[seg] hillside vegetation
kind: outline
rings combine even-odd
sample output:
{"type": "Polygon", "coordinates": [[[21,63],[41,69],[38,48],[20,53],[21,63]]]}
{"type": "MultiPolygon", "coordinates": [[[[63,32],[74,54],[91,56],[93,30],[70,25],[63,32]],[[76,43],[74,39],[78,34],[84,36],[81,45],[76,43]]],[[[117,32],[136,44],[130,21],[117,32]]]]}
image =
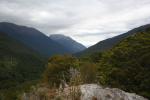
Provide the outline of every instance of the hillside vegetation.
{"type": "Polygon", "coordinates": [[[116,87],[122,89],[126,91],[138,93],[139,94],[150,98],[150,55],[150,29],[148,29],[146,30],[135,34],[135,35],[128,38],[122,41],[111,50],[110,50],[107,52],[103,53],[102,57],[99,59],[98,70],[99,76],[99,80],[101,84],[108,85],[112,87],[116,87]]]}
{"type": "MultiPolygon", "coordinates": [[[[5,34],[1,33],[0,34],[0,100],[5,100],[15,97],[16,94],[15,93],[17,87],[21,87],[21,85],[27,82],[30,82],[34,80],[39,79],[40,75],[41,75],[42,71],[44,68],[44,60],[39,54],[25,46],[17,41],[14,40],[5,34]],[[11,92],[12,91],[14,92],[11,92]],[[6,97],[8,98],[5,98],[6,97]]],[[[14,99],[10,99],[12,100],[14,99]]]]}

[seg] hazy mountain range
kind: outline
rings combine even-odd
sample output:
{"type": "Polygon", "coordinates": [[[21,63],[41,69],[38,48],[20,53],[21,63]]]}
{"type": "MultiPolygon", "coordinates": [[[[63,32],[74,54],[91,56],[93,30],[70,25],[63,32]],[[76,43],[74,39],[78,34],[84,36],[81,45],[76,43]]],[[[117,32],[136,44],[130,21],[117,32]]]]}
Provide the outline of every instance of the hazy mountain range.
{"type": "Polygon", "coordinates": [[[50,38],[56,42],[57,42],[62,45],[66,48],[71,52],[74,53],[79,52],[86,49],[86,47],[80,43],[77,42],[71,38],[67,36],[65,36],[61,34],[52,34],[54,35],[50,35],[50,38]]]}
{"type": "MultiPolygon", "coordinates": [[[[1,22],[0,25],[0,32],[4,33],[18,41],[24,44],[34,50],[38,52],[42,55],[48,57],[57,54],[70,54],[81,51],[82,50],[86,48],[82,45],[76,42],[70,38],[64,36],[60,41],[55,38],[53,37],[55,36],[50,37],[50,38],[43,33],[33,28],[28,27],[24,26],[20,26],[15,24],[5,22],[1,22]]],[[[58,38],[58,35],[57,36],[58,38]]],[[[59,36],[60,38],[60,35],[59,36]]]]}
{"type": "Polygon", "coordinates": [[[124,39],[130,36],[135,34],[137,32],[142,31],[150,27],[150,24],[139,27],[117,36],[101,41],[94,45],[86,49],[86,47],[80,43],[77,42],[71,38],[67,36],[65,36],[61,34],[53,34],[48,37],[43,33],[33,28],[24,26],[17,25],[12,23],[2,22],[0,24],[0,32],[4,34],[4,33],[8,35],[10,37],[29,47],[44,56],[47,57],[54,55],[63,54],[74,54],[78,56],[83,55],[87,55],[96,52],[101,52],[106,51],[110,49],[118,43],[124,39]]]}

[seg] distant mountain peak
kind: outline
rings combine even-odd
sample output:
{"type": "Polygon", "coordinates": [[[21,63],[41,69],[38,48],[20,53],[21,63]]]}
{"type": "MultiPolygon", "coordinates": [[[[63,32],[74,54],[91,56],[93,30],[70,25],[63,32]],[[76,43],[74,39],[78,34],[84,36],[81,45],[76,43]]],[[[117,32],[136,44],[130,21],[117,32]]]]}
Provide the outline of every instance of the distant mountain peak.
{"type": "Polygon", "coordinates": [[[0,32],[3,33],[7,34],[7,35],[16,40],[20,42],[29,47],[38,52],[42,55],[47,57],[58,54],[71,54],[71,52],[65,48],[65,47],[58,43],[54,41],[47,36],[45,34],[34,28],[29,27],[15,24],[13,23],[4,22],[0,22],[0,32]]]}
{"type": "Polygon", "coordinates": [[[79,43],[71,38],[71,37],[63,35],[64,34],[53,34],[49,36],[51,37],[50,38],[56,42],[57,42],[62,45],[68,49],[73,53],[79,52],[86,49],[86,47],[80,43],[79,43]]]}
{"type": "Polygon", "coordinates": [[[54,39],[65,39],[72,40],[70,39],[74,40],[70,37],[62,34],[53,34],[49,36],[54,39]]]}

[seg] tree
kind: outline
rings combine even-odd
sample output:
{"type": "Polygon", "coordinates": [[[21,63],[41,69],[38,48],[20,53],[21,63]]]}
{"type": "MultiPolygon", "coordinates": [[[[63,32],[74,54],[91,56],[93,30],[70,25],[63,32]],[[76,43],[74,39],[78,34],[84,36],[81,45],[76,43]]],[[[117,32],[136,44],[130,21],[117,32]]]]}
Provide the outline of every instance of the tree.
{"type": "Polygon", "coordinates": [[[95,83],[97,80],[97,68],[96,64],[88,62],[81,62],[80,65],[79,71],[80,71],[82,81],[84,82],[82,83],[95,83]]]}
{"type": "Polygon", "coordinates": [[[71,78],[70,71],[69,73],[70,68],[77,68],[78,66],[78,60],[75,58],[71,56],[67,55],[63,56],[59,55],[60,56],[54,56],[49,59],[48,64],[46,70],[45,70],[43,75],[44,79],[44,82],[48,83],[50,86],[54,86],[58,87],[60,84],[62,80],[68,82],[70,81],[70,76],[71,78]]]}

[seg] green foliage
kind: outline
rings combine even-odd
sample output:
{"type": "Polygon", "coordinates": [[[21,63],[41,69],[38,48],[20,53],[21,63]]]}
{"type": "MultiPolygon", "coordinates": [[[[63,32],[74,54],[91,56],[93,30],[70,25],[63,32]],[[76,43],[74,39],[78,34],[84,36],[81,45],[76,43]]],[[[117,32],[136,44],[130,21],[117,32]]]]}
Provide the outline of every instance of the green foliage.
{"type": "Polygon", "coordinates": [[[15,87],[7,88],[2,90],[1,88],[0,92],[0,100],[20,100],[20,96],[25,92],[28,92],[32,90],[31,86],[36,85],[39,81],[32,80],[32,81],[21,83],[23,84],[19,84],[15,87]]]}
{"type": "MultiPolygon", "coordinates": [[[[29,81],[36,80],[40,78],[40,74],[41,74],[44,68],[44,62],[43,58],[42,58],[36,53],[32,50],[31,50],[27,47],[23,45],[9,37],[4,34],[0,33],[0,95],[4,95],[1,97],[14,98],[12,97],[16,98],[16,96],[17,92],[16,92],[18,88],[17,87],[22,85],[22,84],[27,82],[29,81]],[[12,89],[13,87],[13,92],[11,91],[12,89]],[[1,92],[2,91],[4,92],[1,92]]],[[[12,99],[7,99],[10,100],[12,99]]]]}
{"type": "Polygon", "coordinates": [[[75,58],[74,57],[65,55],[66,56],[54,56],[49,59],[47,68],[46,69],[43,76],[44,81],[50,85],[50,86],[54,86],[58,87],[62,80],[65,80],[63,81],[69,82],[70,80],[70,76],[71,78],[70,73],[70,68],[77,68],[78,66],[78,60],[75,58]]]}
{"type": "Polygon", "coordinates": [[[96,82],[97,74],[97,68],[96,64],[90,62],[80,61],[77,59],[71,56],[54,56],[49,59],[48,65],[43,75],[43,80],[51,86],[54,87],[54,86],[58,87],[62,81],[63,80],[69,84],[72,85],[79,85],[85,83],[94,83],[96,82]]]}
{"type": "Polygon", "coordinates": [[[145,32],[138,33],[124,40],[117,45],[111,50],[104,53],[103,54],[99,64],[99,69],[98,67],[99,73],[99,80],[101,84],[108,85],[114,87],[120,88],[126,91],[131,92],[135,92],[146,97],[150,98],[150,77],[149,79],[150,73],[150,31],[143,31],[145,32]]]}
{"type": "Polygon", "coordinates": [[[89,61],[87,62],[98,63],[99,62],[102,56],[102,53],[100,52],[96,52],[85,56],[83,56],[79,59],[81,59],[81,61],[87,61],[85,62],[89,61]]]}
{"type": "Polygon", "coordinates": [[[96,64],[88,62],[81,62],[80,65],[79,72],[80,70],[81,78],[83,83],[95,83],[97,79],[97,68],[96,64]]]}

